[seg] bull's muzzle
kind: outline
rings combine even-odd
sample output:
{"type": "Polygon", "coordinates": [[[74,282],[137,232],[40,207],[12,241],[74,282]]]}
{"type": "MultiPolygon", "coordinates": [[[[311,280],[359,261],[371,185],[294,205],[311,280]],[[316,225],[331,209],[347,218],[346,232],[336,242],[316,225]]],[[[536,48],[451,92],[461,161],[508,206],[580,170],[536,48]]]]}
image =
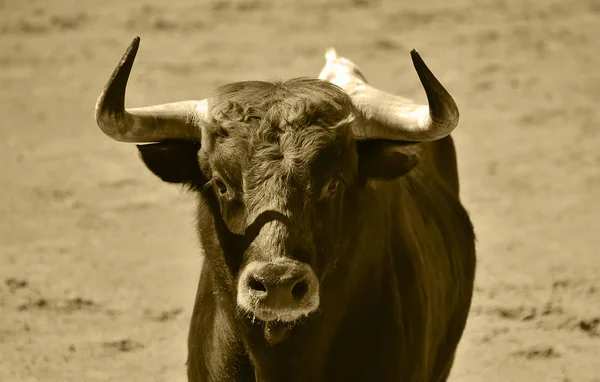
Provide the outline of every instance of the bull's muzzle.
{"type": "Polygon", "coordinates": [[[275,321],[292,322],[316,310],[319,305],[319,282],[313,270],[308,264],[288,259],[283,259],[270,262],[254,261],[249,263],[242,272],[238,282],[238,291],[237,302],[239,307],[253,316],[265,322],[275,321]]]}

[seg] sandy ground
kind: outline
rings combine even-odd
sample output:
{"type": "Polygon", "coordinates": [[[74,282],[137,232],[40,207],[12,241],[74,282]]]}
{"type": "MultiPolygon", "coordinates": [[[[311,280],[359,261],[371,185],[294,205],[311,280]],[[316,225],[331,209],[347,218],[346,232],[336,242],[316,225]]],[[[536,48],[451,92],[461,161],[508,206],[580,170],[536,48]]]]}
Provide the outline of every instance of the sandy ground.
{"type": "Polygon", "coordinates": [[[472,215],[478,236],[479,266],[473,308],[452,375],[451,381],[600,381],[600,96],[600,2],[596,0],[445,0],[404,2],[388,0],[318,1],[233,0],[191,1],[0,0],[0,381],[183,381],[185,376],[186,334],[202,257],[193,230],[193,198],[174,186],[163,184],[142,166],[134,147],[109,140],[95,126],[93,111],[96,98],[131,39],[138,34],[143,39],[127,93],[128,107],[205,97],[215,86],[238,80],[316,76],[323,64],[323,52],[331,45],[360,65],[373,85],[426,102],[407,53],[414,46],[455,97],[461,109],[461,122],[454,135],[457,142],[464,203],[472,215]]]}

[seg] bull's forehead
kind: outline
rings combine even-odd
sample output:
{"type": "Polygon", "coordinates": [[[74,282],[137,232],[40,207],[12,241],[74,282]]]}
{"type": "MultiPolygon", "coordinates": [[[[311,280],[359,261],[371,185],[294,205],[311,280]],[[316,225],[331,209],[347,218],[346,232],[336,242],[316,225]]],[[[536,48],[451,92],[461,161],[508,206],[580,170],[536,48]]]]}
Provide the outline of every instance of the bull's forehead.
{"type": "Polygon", "coordinates": [[[216,138],[212,161],[214,169],[227,179],[234,186],[241,187],[244,183],[249,182],[248,187],[253,188],[259,183],[266,182],[272,178],[292,178],[299,182],[310,182],[312,176],[316,172],[326,175],[330,167],[340,166],[341,154],[347,149],[349,129],[348,123],[331,127],[311,126],[306,126],[300,129],[293,127],[289,127],[281,129],[262,125],[250,124],[231,131],[225,136],[216,138]]]}

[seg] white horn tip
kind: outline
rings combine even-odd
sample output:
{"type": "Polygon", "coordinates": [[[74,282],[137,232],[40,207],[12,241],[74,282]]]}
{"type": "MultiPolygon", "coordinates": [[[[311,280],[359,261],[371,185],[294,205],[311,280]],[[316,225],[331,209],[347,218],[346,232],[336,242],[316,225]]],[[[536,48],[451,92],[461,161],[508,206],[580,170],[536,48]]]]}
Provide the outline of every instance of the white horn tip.
{"type": "Polygon", "coordinates": [[[331,47],[326,50],[325,57],[327,61],[331,61],[336,59],[338,58],[337,53],[334,47],[331,47]]]}

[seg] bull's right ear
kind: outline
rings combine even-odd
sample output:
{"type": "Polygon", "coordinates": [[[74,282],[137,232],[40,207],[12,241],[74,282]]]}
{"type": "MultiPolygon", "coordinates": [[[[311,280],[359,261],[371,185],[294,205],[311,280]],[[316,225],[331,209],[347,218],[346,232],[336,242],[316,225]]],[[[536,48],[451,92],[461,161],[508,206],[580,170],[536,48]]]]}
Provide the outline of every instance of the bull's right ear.
{"type": "Polygon", "coordinates": [[[137,145],[141,158],[149,170],[165,182],[187,184],[194,187],[205,183],[198,160],[198,152],[200,148],[200,144],[195,142],[180,140],[175,140],[149,144],[137,145]]]}

